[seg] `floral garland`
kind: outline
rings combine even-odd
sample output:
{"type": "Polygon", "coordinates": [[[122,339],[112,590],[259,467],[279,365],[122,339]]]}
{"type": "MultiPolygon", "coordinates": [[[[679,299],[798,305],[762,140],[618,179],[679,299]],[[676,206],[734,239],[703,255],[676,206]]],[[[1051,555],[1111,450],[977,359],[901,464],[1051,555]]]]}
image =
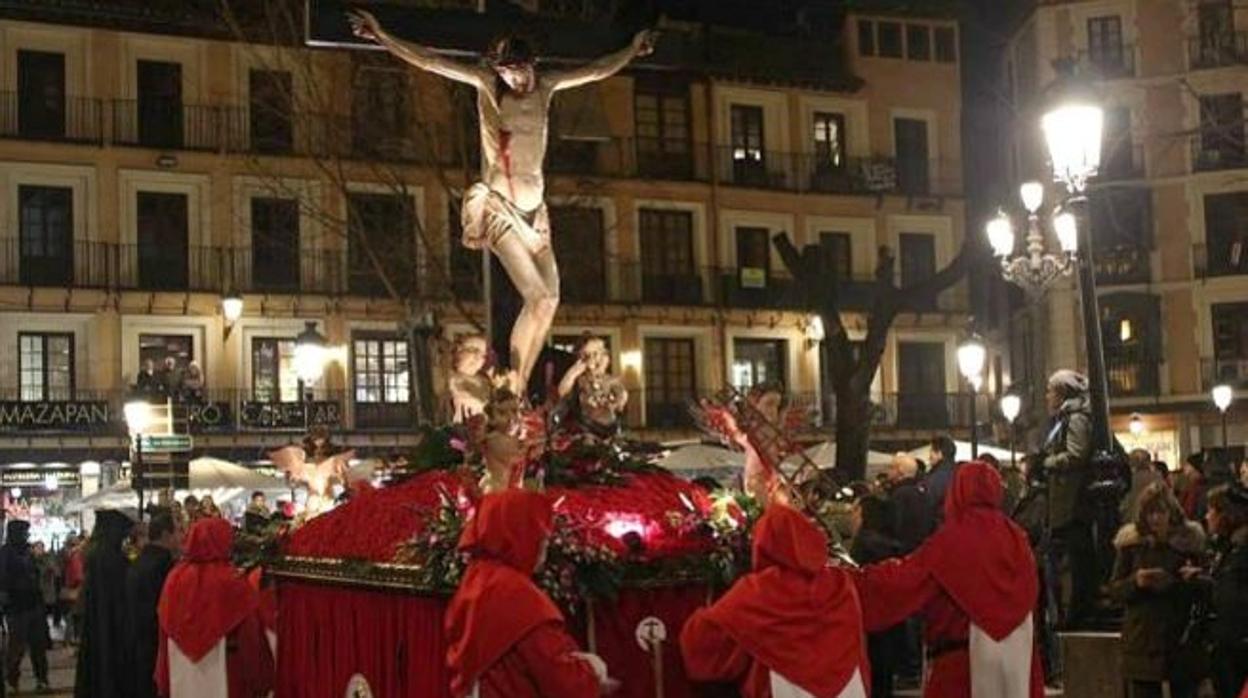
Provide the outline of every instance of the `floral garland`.
{"type": "MultiPolygon", "coordinates": [[[[710,553],[643,562],[631,553],[622,554],[600,542],[594,542],[591,529],[566,514],[557,512],[545,562],[534,579],[547,594],[568,613],[575,613],[586,599],[613,599],[625,583],[660,583],[673,580],[705,582],[715,588],[724,588],[749,567],[749,531],[758,513],[751,499],[723,490],[711,496],[700,496],[686,512],[668,514],[682,530],[693,531],[710,541],[710,553]]],[[[456,547],[465,523],[474,513],[474,506],[463,493],[453,496],[442,490],[439,504],[420,531],[397,546],[394,562],[415,566],[420,588],[453,594],[470,559],[456,547]]]]}

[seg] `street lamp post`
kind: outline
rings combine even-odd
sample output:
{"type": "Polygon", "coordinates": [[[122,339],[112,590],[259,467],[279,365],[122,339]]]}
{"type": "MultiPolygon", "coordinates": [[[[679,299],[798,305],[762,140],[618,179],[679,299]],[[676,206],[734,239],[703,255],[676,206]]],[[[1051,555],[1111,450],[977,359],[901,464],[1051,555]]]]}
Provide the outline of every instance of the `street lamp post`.
{"type": "Polygon", "coordinates": [[[1221,384],[1212,388],[1211,395],[1214,403],[1221,413],[1222,441],[1223,460],[1228,458],[1227,452],[1229,445],[1228,435],[1227,414],[1230,406],[1233,400],[1233,390],[1231,386],[1227,384],[1221,384]]]}
{"type": "Polygon", "coordinates": [[[986,348],[978,335],[972,334],[960,344],[957,350],[957,357],[960,372],[967,381],[971,388],[970,403],[971,431],[972,459],[976,459],[978,455],[977,403],[977,395],[982,379],[982,374],[986,359],[986,348]]]}
{"type": "Polygon", "coordinates": [[[1015,422],[1021,411],[1021,398],[1017,395],[1009,392],[1000,399],[1000,408],[1009,425],[1009,438],[1011,457],[1011,467],[1016,468],[1015,422]]]}
{"type": "Polygon", "coordinates": [[[1114,460],[1109,424],[1108,393],[1099,310],[1096,293],[1094,255],[1086,213],[1088,180],[1097,174],[1100,161],[1104,113],[1096,93],[1086,84],[1069,74],[1062,74],[1051,90],[1052,105],[1040,119],[1050,157],[1054,180],[1063,184],[1069,195],[1064,206],[1074,215],[1061,225],[1074,230],[1076,243],[1079,287],[1087,355],[1093,444],[1093,464],[1108,464],[1114,460]]]}
{"type": "Polygon", "coordinates": [[[135,459],[132,465],[131,481],[138,498],[138,519],[142,522],[144,510],[144,481],[145,477],[142,448],[142,437],[151,422],[151,404],[145,400],[139,399],[129,401],[124,405],[123,412],[132,441],[135,459]]]}
{"type": "Polygon", "coordinates": [[[309,403],[307,395],[307,387],[320,379],[323,374],[327,353],[327,339],[317,331],[317,323],[313,321],[306,321],[304,330],[296,336],[294,359],[300,403],[302,407],[305,432],[309,426],[309,403]]]}

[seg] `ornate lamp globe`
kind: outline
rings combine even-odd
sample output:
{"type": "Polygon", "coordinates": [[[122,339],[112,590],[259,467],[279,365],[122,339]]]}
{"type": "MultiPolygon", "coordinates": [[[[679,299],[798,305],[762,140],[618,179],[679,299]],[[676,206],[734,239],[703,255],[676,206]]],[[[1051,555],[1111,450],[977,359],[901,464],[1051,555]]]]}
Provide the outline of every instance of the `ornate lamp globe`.
{"type": "Polygon", "coordinates": [[[1053,171],[1054,180],[1065,184],[1072,193],[1084,191],[1088,180],[1096,175],[1100,163],[1104,114],[1098,95],[1091,86],[1074,75],[1071,66],[1058,65],[1059,77],[1049,89],[1046,101],[1050,106],[1040,119],[1053,171]]]}
{"type": "Polygon", "coordinates": [[[294,357],[295,369],[300,379],[306,383],[315,383],[323,374],[328,351],[326,338],[317,331],[317,323],[313,321],[308,321],[305,328],[296,338],[294,357]]]}
{"type": "Polygon", "coordinates": [[[957,350],[957,358],[960,372],[968,381],[974,383],[977,378],[981,377],[986,359],[986,348],[979,336],[973,334],[961,343],[957,350]]]}
{"type": "Polygon", "coordinates": [[[1018,417],[1021,411],[1021,398],[1015,394],[1007,394],[1001,398],[1000,403],[1001,412],[1010,424],[1013,424],[1018,417]]]}
{"type": "Polygon", "coordinates": [[[1222,412],[1226,412],[1231,404],[1233,399],[1233,390],[1231,386],[1227,384],[1222,384],[1214,387],[1211,391],[1211,396],[1216,407],[1222,412]]]}

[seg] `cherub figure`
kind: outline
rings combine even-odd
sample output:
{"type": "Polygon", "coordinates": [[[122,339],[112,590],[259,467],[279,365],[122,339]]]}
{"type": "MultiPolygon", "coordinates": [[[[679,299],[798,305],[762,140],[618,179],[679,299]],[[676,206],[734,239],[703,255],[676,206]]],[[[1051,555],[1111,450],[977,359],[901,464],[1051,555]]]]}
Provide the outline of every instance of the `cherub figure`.
{"type": "Polygon", "coordinates": [[[456,337],[452,354],[453,369],[448,380],[448,385],[452,408],[452,422],[461,423],[484,412],[493,388],[490,378],[485,372],[488,353],[488,344],[486,338],[480,334],[472,333],[456,337]]]}
{"type": "Polygon", "coordinates": [[[526,453],[523,443],[523,422],[519,398],[506,387],[494,391],[492,398],[485,408],[485,432],[482,444],[482,452],[485,465],[485,472],[480,483],[483,494],[500,491],[522,484],[526,453]]]}
{"type": "Polygon", "coordinates": [[[571,398],[572,414],[586,431],[597,437],[605,439],[613,437],[619,430],[621,416],[627,404],[629,395],[621,379],[608,373],[610,366],[610,354],[604,341],[600,338],[586,334],[582,339],[577,351],[578,359],[562,378],[558,388],[559,398],[571,398]]]}

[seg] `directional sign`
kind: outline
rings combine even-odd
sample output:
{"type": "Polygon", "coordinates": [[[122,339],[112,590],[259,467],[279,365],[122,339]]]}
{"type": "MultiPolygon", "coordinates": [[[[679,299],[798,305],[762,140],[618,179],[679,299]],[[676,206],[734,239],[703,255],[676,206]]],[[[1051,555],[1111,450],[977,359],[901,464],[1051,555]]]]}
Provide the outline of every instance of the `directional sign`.
{"type": "Polygon", "coordinates": [[[145,454],[168,453],[177,453],[190,451],[192,447],[192,437],[187,434],[155,434],[153,435],[143,435],[139,437],[141,449],[145,454]]]}

